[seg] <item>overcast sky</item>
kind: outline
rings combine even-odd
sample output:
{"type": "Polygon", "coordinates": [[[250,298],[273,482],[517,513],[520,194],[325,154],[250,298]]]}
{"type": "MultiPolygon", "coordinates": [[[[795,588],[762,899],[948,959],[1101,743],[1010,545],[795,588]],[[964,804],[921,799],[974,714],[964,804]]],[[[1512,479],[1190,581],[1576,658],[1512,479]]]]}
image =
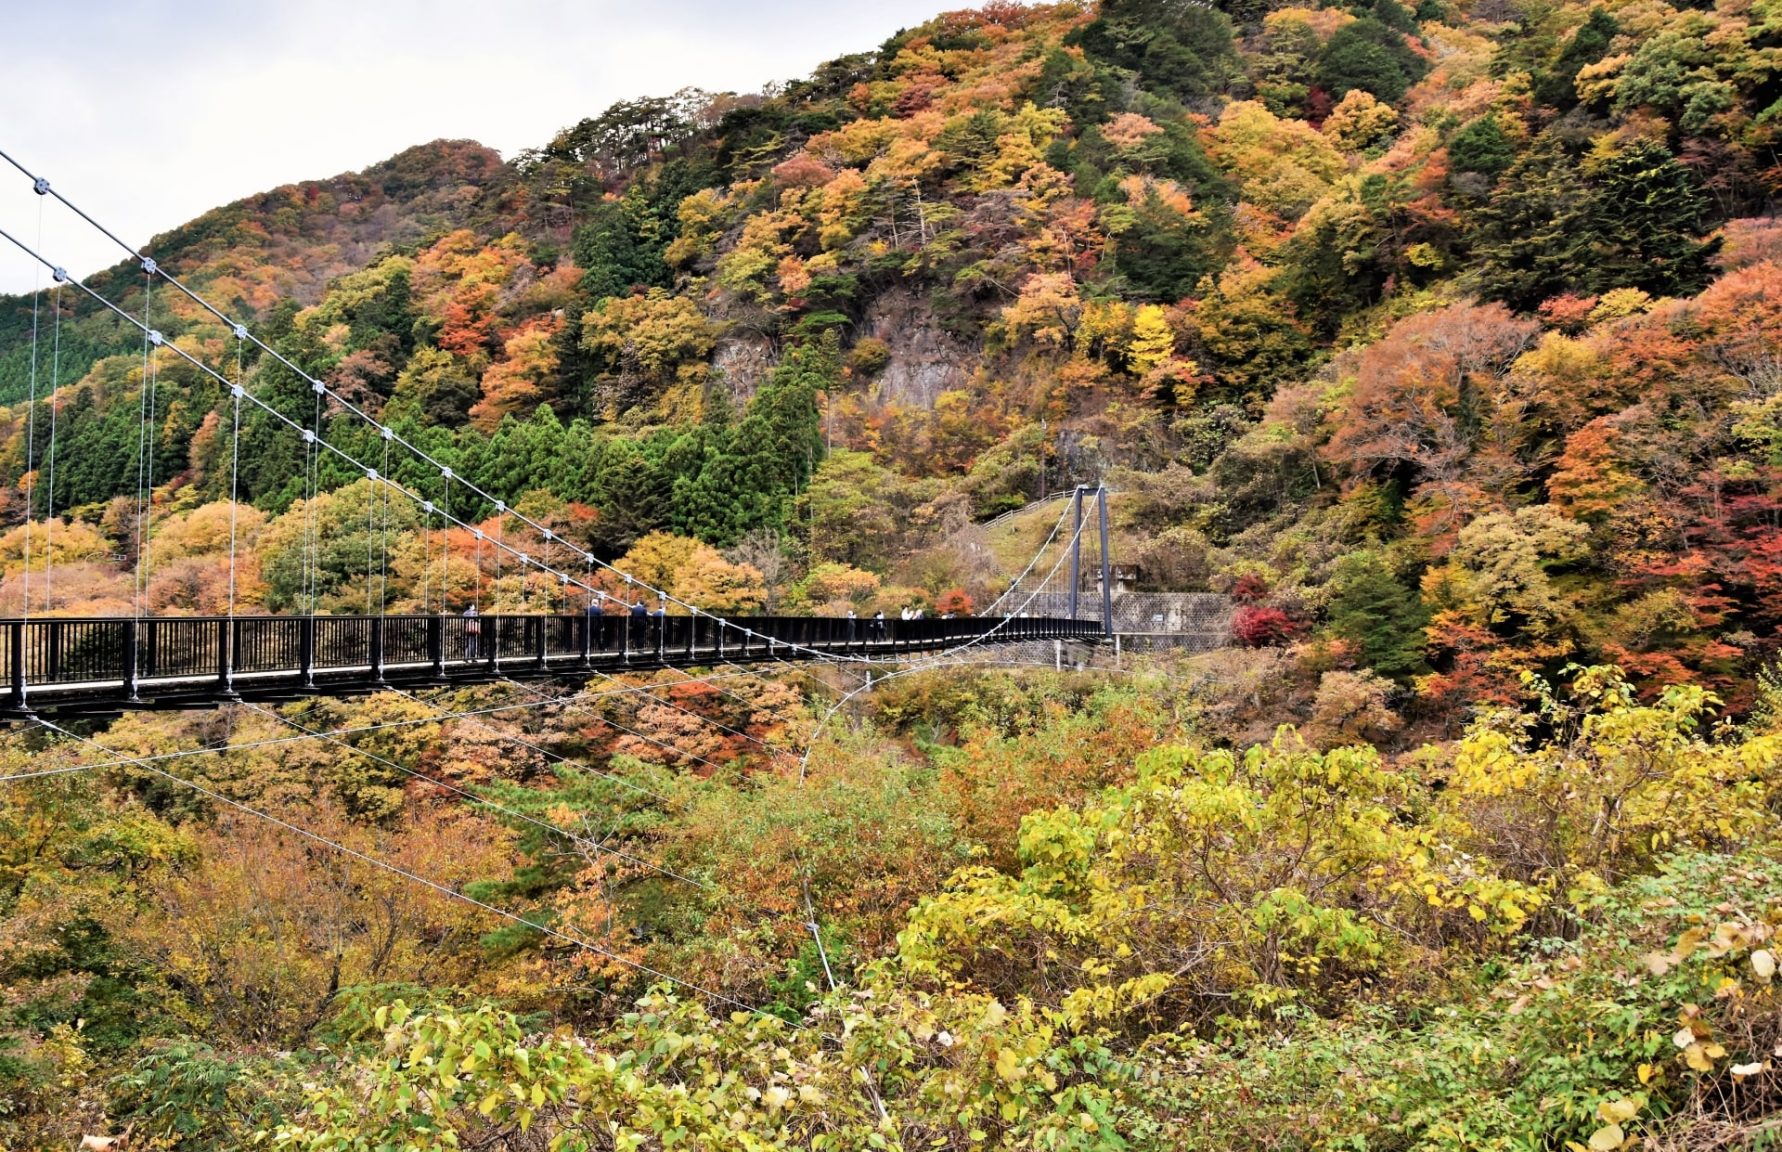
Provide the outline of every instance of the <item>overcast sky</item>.
{"type": "MultiPolygon", "coordinates": [[[[406,147],[442,137],[476,139],[508,157],[620,99],[670,93],[687,85],[748,93],[771,81],[802,77],[827,58],[875,47],[895,32],[969,0],[278,0],[230,4],[217,0],[1,0],[0,147],[134,245],[233,199],[287,183],[363,168],[406,147]]],[[[111,265],[122,253],[49,201],[42,221],[45,253],[79,275],[111,265]]],[[[23,176],[0,164],[0,227],[30,242],[37,236],[39,201],[23,176]]],[[[35,270],[11,246],[0,242],[0,292],[31,291],[35,270]]]]}

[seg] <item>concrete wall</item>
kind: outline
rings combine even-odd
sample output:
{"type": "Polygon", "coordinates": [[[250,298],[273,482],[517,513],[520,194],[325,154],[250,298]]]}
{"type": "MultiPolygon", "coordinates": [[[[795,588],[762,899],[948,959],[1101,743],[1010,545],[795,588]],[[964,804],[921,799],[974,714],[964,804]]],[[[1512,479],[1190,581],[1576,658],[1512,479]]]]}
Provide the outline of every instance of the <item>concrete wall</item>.
{"type": "MultiPolygon", "coordinates": [[[[1207,593],[1141,593],[1117,592],[1112,599],[1114,631],[1132,637],[1138,647],[1186,647],[1211,650],[1229,644],[1232,604],[1227,596],[1207,593]]],[[[1070,614],[1068,593],[1044,593],[1035,597],[1025,610],[1034,616],[1064,616],[1070,614]]],[[[1078,596],[1078,617],[1099,620],[1101,607],[1099,592],[1085,591],[1078,596]]]]}

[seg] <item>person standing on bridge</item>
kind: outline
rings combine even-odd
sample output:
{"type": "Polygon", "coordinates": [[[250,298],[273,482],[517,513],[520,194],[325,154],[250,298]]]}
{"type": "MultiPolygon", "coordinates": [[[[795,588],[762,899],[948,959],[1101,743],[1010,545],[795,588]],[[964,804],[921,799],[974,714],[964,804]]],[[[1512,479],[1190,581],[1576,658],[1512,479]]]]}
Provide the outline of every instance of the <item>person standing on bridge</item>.
{"type": "Polygon", "coordinates": [[[466,651],[466,660],[473,660],[477,658],[480,633],[480,616],[476,605],[473,601],[464,611],[466,651]]]}
{"type": "Polygon", "coordinates": [[[882,609],[875,614],[872,624],[872,635],[875,640],[882,641],[886,639],[886,618],[882,609]]]}
{"type": "Polygon", "coordinates": [[[851,645],[856,640],[857,618],[855,610],[851,607],[847,610],[846,617],[846,642],[851,645]]]}
{"type": "Polygon", "coordinates": [[[587,647],[591,649],[599,647],[604,644],[604,639],[602,627],[604,612],[603,602],[604,594],[598,591],[591,591],[584,612],[584,627],[587,637],[587,647]]]}
{"type": "Polygon", "coordinates": [[[640,622],[646,620],[648,615],[645,603],[640,599],[625,606],[629,618],[624,625],[627,638],[626,644],[628,649],[633,648],[641,643],[645,635],[643,629],[647,626],[640,622]]]}

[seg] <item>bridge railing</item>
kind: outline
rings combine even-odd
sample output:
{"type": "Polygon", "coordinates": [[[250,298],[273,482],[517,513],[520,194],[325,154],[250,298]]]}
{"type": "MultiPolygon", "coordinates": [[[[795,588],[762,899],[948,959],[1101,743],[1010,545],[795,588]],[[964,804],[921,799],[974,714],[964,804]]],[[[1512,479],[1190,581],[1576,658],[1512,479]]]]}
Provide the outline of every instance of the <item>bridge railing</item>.
{"type": "Polygon", "coordinates": [[[387,674],[476,672],[480,670],[564,668],[565,664],[696,663],[781,657],[813,651],[844,655],[931,651],[991,636],[999,642],[1098,637],[1098,622],[1051,617],[883,619],[785,616],[738,617],[725,624],[711,617],[599,614],[450,616],[413,614],[378,616],[277,616],[0,619],[0,663],[10,684],[13,708],[22,707],[30,687],[116,686],[131,698],[142,683],[215,680],[225,694],[237,678],[292,673],[308,684],[316,674],[360,675],[375,685],[387,674]]]}

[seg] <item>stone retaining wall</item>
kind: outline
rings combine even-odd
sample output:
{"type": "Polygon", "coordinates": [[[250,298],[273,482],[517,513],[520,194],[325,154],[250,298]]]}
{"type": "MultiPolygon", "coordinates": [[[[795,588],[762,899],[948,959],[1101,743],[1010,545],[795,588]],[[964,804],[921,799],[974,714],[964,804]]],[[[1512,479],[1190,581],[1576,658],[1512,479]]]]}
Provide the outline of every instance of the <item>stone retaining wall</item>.
{"type": "MultiPolygon", "coordinates": [[[[1114,631],[1122,635],[1135,650],[1170,647],[1209,650],[1229,644],[1232,604],[1227,596],[1208,593],[1116,593],[1112,601],[1114,631]]],[[[1069,593],[1047,593],[1037,594],[1024,610],[1031,616],[1069,616],[1069,593]]],[[[1078,596],[1078,617],[1099,620],[1100,600],[1098,592],[1086,591],[1078,596]]]]}

